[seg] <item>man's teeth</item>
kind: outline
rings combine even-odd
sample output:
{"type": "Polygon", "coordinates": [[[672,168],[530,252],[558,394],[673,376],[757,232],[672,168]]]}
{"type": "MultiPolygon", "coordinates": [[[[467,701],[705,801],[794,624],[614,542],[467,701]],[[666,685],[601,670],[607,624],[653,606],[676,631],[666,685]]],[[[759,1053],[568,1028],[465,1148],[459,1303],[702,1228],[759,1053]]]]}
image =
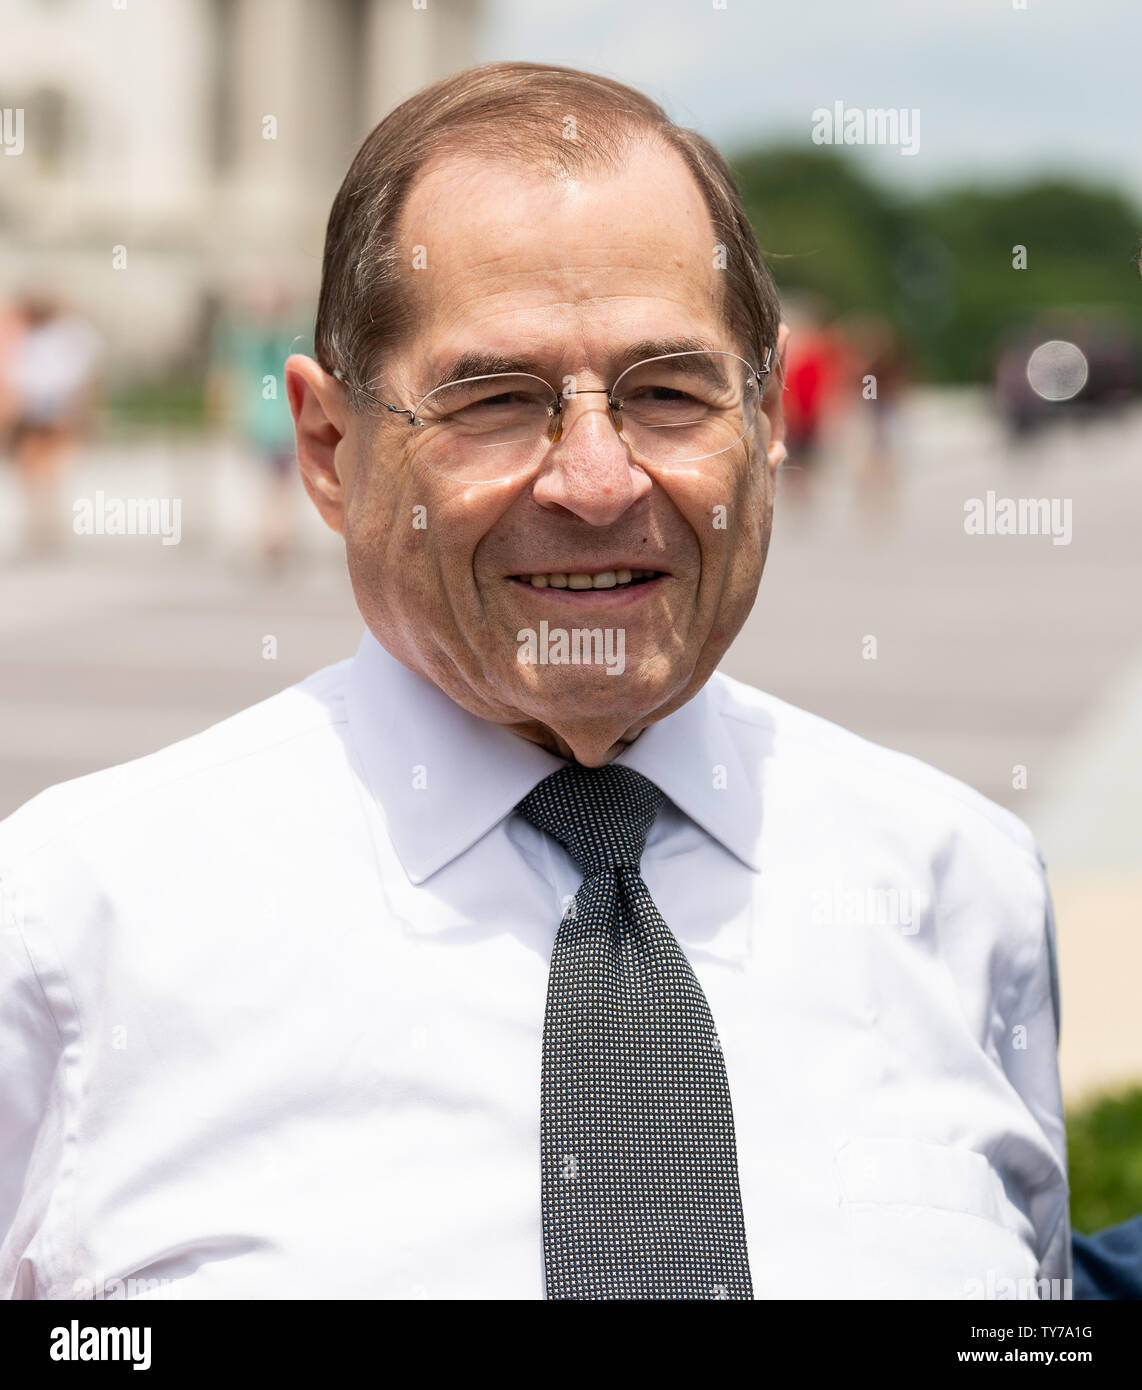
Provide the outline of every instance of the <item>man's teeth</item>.
{"type": "Polygon", "coordinates": [[[581,573],[551,573],[523,576],[534,588],[568,588],[573,590],[604,589],[627,585],[636,580],[653,578],[658,571],[642,569],[621,569],[606,571],[592,575],[581,573]]]}

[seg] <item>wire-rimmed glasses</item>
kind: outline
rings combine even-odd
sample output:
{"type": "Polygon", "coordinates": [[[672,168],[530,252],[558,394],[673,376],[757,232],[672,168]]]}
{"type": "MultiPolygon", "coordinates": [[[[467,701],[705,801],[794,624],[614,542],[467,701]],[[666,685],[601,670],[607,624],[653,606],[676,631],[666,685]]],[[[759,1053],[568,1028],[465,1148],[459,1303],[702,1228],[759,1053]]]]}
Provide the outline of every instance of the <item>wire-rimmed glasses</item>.
{"type": "MultiPolygon", "coordinates": [[[[563,435],[565,402],[574,395],[604,394],[613,425],[637,462],[659,470],[677,469],[727,453],[744,438],[755,421],[773,353],[769,348],[760,369],[730,351],[698,350],[656,356],[626,367],[610,388],[556,389],[540,377],[522,371],[470,377],[436,386],[409,409],[393,405],[358,387],[361,394],[392,413],[407,416],[427,463],[446,475],[464,483],[500,481],[531,470],[563,435]]],[[[344,372],[332,374],[348,387],[344,372]]]]}

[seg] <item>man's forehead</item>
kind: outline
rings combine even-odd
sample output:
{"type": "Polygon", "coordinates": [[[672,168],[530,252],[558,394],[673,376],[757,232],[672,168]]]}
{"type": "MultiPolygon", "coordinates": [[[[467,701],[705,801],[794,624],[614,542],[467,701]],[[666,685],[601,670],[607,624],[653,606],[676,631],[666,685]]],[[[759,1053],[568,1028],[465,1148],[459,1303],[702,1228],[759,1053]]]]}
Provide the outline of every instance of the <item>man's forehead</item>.
{"type": "Polygon", "coordinates": [[[551,340],[598,336],[606,340],[607,368],[659,354],[642,349],[659,346],[663,352],[726,347],[712,225],[700,188],[676,152],[655,145],[635,147],[622,169],[587,169],[569,181],[507,160],[481,160],[472,155],[438,156],[422,173],[406,202],[402,228],[408,280],[416,305],[416,356],[437,381],[484,373],[460,371],[463,365],[514,371],[552,369],[551,340]]]}
{"type": "Polygon", "coordinates": [[[433,260],[456,272],[495,265],[510,273],[514,262],[557,264],[562,246],[571,246],[588,261],[594,251],[601,269],[618,264],[615,251],[640,249],[684,262],[700,248],[706,265],[711,263],[714,238],[711,217],[698,183],[678,153],[655,141],[634,143],[618,165],[556,171],[506,157],[485,157],[462,151],[435,155],[413,181],[401,212],[400,239],[403,256],[426,287],[433,283],[433,260]],[[418,249],[422,268],[415,271],[418,249]]]}

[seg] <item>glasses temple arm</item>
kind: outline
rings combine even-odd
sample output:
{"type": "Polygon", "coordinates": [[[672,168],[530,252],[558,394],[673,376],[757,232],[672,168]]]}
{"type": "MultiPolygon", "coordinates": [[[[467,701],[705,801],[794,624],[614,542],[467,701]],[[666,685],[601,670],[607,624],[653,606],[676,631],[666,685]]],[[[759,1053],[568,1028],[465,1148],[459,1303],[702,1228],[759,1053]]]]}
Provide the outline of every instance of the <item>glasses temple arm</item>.
{"type": "Polygon", "coordinates": [[[341,369],[334,369],[331,375],[348,389],[356,390],[370,400],[395,414],[404,414],[408,416],[410,424],[416,424],[415,415],[411,410],[394,406],[381,400],[363,387],[352,385],[341,369]]]}

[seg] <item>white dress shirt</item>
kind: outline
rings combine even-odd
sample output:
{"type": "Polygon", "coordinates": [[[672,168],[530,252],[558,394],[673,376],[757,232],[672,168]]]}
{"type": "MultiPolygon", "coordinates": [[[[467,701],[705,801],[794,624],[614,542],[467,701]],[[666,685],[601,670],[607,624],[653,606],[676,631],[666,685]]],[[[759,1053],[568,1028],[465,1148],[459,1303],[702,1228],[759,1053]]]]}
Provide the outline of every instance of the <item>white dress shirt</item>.
{"type": "MultiPolygon", "coordinates": [[[[542,1298],[539,1106],[541,1039],[553,935],[581,876],[564,849],[511,810],[561,759],[464,711],[365,636],[358,654],[177,745],[43,792],[0,826],[0,1239],[0,1295],[19,1298],[542,1298]]],[[[704,988],[721,1039],[732,1095],[745,1226],[757,1297],[1059,1297],[1071,1270],[1063,1121],[1056,1059],[1058,1007],[1051,905],[1037,846],[1021,821],[952,778],[717,673],[689,704],[645,731],[618,759],[653,780],[669,798],[648,837],[641,873],[704,988]]]]}

